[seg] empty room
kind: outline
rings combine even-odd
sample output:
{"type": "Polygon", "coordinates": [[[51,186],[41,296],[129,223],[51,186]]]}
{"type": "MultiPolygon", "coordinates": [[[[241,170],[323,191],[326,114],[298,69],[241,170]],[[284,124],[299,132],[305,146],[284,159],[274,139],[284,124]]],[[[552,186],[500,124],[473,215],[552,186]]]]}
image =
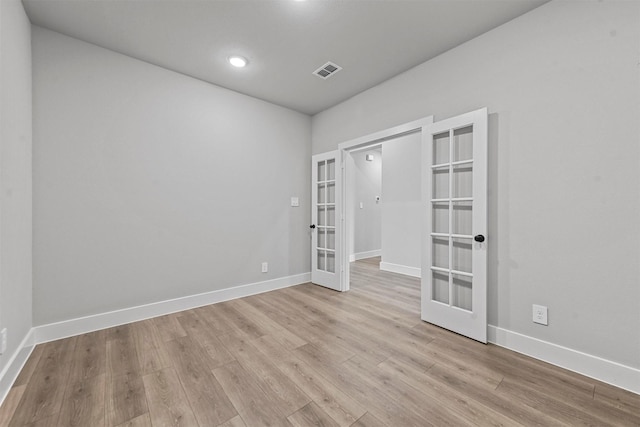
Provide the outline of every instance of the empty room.
{"type": "Polygon", "coordinates": [[[0,0],[0,426],[158,427],[371,426],[640,426],[640,0],[0,0]]]}

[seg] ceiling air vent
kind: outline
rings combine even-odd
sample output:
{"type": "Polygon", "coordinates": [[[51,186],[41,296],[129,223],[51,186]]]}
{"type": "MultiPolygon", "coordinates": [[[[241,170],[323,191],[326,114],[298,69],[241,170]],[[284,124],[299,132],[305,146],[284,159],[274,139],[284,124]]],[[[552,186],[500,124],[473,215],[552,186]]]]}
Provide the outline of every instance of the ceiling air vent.
{"type": "Polygon", "coordinates": [[[331,62],[328,62],[322,66],[312,73],[323,79],[327,79],[328,78],[342,69],[342,67],[338,66],[338,65],[331,62]]]}

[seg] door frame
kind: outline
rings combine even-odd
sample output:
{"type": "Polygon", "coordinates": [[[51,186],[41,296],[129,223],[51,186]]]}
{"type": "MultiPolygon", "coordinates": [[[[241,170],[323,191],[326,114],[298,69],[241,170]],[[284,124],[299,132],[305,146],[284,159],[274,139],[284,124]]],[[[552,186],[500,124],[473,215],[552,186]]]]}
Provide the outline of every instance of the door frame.
{"type": "Polygon", "coordinates": [[[389,128],[344,142],[338,145],[338,157],[342,171],[342,179],[340,201],[340,218],[342,225],[338,238],[337,246],[339,245],[341,253],[341,257],[340,290],[344,292],[350,290],[350,255],[348,246],[349,240],[348,241],[349,232],[353,226],[347,219],[347,193],[348,185],[354,185],[349,180],[347,156],[350,156],[353,152],[362,150],[402,136],[417,133],[423,134],[423,129],[433,123],[433,114],[417,120],[389,128]]]}

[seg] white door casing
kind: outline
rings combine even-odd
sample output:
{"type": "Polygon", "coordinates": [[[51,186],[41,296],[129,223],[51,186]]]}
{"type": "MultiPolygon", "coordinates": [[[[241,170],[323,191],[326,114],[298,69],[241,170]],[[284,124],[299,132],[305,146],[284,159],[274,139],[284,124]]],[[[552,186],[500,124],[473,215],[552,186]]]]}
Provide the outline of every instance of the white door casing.
{"type": "Polygon", "coordinates": [[[425,209],[423,232],[421,299],[421,318],[426,321],[485,343],[487,339],[486,275],[487,265],[487,109],[483,108],[472,112],[434,123],[423,128],[423,202],[425,209]]]}
{"type": "Polygon", "coordinates": [[[312,283],[336,290],[341,291],[342,255],[341,251],[342,247],[339,240],[342,224],[341,198],[342,186],[342,170],[338,150],[330,152],[312,156],[311,250],[312,261],[311,266],[312,283]]]}

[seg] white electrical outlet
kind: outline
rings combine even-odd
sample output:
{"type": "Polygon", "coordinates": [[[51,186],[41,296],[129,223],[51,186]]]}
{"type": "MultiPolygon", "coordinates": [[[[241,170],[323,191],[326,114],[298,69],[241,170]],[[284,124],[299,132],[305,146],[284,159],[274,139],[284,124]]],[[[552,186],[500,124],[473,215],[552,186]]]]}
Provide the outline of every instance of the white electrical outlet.
{"type": "Polygon", "coordinates": [[[548,310],[546,306],[544,306],[533,304],[533,322],[536,323],[544,325],[548,325],[548,310]]]}
{"type": "Polygon", "coordinates": [[[267,273],[268,271],[268,262],[263,262],[262,265],[262,273],[267,273]]]}
{"type": "Polygon", "coordinates": [[[6,352],[7,346],[7,330],[5,327],[0,333],[0,354],[4,354],[6,352]]]}

